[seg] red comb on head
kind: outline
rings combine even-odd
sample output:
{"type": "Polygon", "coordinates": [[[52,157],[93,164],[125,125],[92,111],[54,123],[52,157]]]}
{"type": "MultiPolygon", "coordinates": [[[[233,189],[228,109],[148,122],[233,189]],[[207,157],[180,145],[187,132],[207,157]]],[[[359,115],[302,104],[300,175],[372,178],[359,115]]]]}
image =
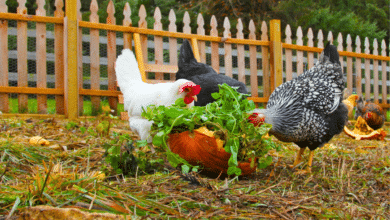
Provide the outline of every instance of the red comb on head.
{"type": "Polygon", "coordinates": [[[194,96],[198,95],[201,89],[201,87],[200,86],[195,84],[192,82],[187,82],[183,84],[179,87],[179,94],[185,92],[186,94],[184,98],[184,102],[187,104],[188,104],[192,103],[195,99],[194,96]]]}
{"type": "Polygon", "coordinates": [[[252,113],[248,118],[248,119],[250,123],[254,124],[255,127],[259,126],[263,124],[265,120],[265,118],[264,114],[254,113],[252,113]]]}
{"type": "Polygon", "coordinates": [[[198,95],[201,89],[201,87],[200,86],[195,84],[192,82],[187,82],[183,84],[179,87],[179,93],[181,93],[186,92],[188,95],[193,96],[198,95]]]}

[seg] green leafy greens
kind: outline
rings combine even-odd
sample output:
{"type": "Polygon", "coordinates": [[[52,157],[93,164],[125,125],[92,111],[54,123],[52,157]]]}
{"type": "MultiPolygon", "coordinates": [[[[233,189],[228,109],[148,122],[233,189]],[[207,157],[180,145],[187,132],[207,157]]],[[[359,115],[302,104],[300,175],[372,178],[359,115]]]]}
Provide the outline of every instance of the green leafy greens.
{"type": "Polygon", "coordinates": [[[255,105],[253,101],[246,99],[247,95],[239,93],[233,88],[225,84],[219,86],[219,92],[211,94],[216,101],[205,106],[195,106],[187,109],[183,99],[178,99],[173,105],[168,107],[162,106],[150,106],[143,112],[142,116],[150,120],[154,121],[151,132],[153,135],[153,144],[163,148],[167,154],[168,159],[171,165],[175,167],[180,164],[184,164],[183,171],[188,171],[191,165],[169,149],[166,143],[169,133],[182,132],[187,130],[191,131],[200,127],[205,126],[210,130],[214,131],[219,138],[224,141],[224,148],[226,152],[231,154],[228,164],[228,175],[240,175],[241,171],[238,167],[238,161],[244,161],[250,159],[258,158],[258,167],[263,168],[269,165],[272,161],[271,156],[265,157],[269,150],[277,148],[274,142],[263,137],[271,129],[271,125],[264,124],[258,128],[248,121],[249,112],[255,109],[255,105]]]}

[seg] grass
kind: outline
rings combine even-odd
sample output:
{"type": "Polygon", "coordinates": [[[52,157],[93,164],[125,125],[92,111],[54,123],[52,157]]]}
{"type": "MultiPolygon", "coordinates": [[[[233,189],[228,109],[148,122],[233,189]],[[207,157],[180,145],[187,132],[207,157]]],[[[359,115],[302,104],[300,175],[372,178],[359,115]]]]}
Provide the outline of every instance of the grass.
{"type": "MultiPolygon", "coordinates": [[[[107,136],[100,128],[100,124],[108,119],[101,116],[92,118],[69,122],[65,119],[35,119],[23,120],[15,118],[0,119],[0,219],[11,214],[15,217],[33,213],[33,207],[38,206],[41,217],[51,209],[42,205],[53,207],[59,216],[65,215],[65,208],[76,208],[92,214],[96,212],[116,214],[112,219],[124,219],[124,215],[132,219],[151,218],[158,219],[179,218],[224,219],[229,218],[242,219],[386,219],[390,214],[390,203],[388,199],[388,193],[390,189],[390,160],[389,135],[384,141],[377,140],[359,141],[351,139],[343,133],[335,137],[323,147],[315,150],[312,174],[300,175],[288,166],[292,164],[298,148],[294,144],[279,142],[283,150],[279,152],[269,152],[273,159],[272,165],[246,178],[215,179],[197,174],[184,175],[166,164],[158,163],[147,169],[141,169],[134,159],[135,171],[126,176],[116,174],[107,159],[107,150],[114,146],[122,148],[122,152],[129,152],[128,143],[137,136],[130,134],[110,132],[107,136]],[[38,134],[51,142],[49,146],[39,146],[29,143],[29,138],[38,134]]],[[[141,147],[132,153],[135,158],[154,161],[165,157],[159,152],[153,154],[141,147]]],[[[111,124],[115,130],[129,130],[127,121],[112,120],[111,124]]],[[[302,164],[296,169],[305,169],[309,152],[305,152],[302,164]]],[[[390,127],[386,126],[385,130],[390,133],[390,127]]]]}
{"type": "MultiPolygon", "coordinates": [[[[95,116],[101,113],[102,113],[102,107],[105,106],[109,106],[108,101],[107,99],[103,99],[100,105],[100,109],[96,112],[94,112],[92,106],[92,102],[84,99],[83,103],[84,107],[83,108],[83,115],[88,116],[95,116]]],[[[34,114],[38,113],[38,106],[37,99],[32,98],[28,98],[28,113],[34,114]]],[[[9,101],[10,113],[14,114],[19,113],[18,106],[18,99],[14,98],[10,98],[9,101]]],[[[56,103],[55,99],[48,99],[47,102],[47,113],[50,114],[55,114],[56,112],[55,107],[56,103]]],[[[118,115],[120,115],[120,112],[124,112],[123,105],[124,104],[118,104],[118,115]]]]}

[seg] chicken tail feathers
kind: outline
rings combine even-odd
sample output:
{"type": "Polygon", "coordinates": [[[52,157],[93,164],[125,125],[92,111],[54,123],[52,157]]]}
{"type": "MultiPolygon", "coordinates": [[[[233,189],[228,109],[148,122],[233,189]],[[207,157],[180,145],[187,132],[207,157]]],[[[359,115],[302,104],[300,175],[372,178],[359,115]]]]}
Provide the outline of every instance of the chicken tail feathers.
{"type": "Polygon", "coordinates": [[[328,42],[324,50],[323,51],[323,55],[327,57],[331,63],[335,63],[340,64],[339,58],[339,54],[336,46],[330,44],[330,42],[328,42]]]}
{"type": "Polygon", "coordinates": [[[137,83],[142,82],[142,78],[139,69],[137,61],[133,52],[132,51],[128,49],[124,49],[123,51],[122,49],[122,54],[118,56],[118,57],[115,64],[115,70],[118,84],[123,94],[124,93],[125,93],[127,88],[131,86],[135,83],[137,83]]]}

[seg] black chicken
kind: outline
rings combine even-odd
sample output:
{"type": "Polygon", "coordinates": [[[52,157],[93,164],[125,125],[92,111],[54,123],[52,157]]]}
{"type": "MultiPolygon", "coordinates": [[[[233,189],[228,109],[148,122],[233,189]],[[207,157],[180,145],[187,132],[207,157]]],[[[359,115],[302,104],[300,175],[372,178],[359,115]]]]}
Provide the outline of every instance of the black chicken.
{"type": "Polygon", "coordinates": [[[342,94],[345,84],[343,78],[343,74],[339,60],[339,55],[335,46],[328,43],[322,53],[316,64],[309,70],[290,81],[284,83],[275,89],[271,95],[267,105],[267,109],[256,109],[248,119],[255,125],[266,123],[273,125],[270,133],[283,142],[295,142],[300,148],[293,165],[294,167],[300,163],[302,154],[307,146],[310,150],[307,172],[311,172],[312,161],[315,149],[322,146],[329,141],[335,135],[341,132],[348,119],[348,109],[342,102],[342,94]]]}
{"type": "Polygon", "coordinates": [[[360,116],[363,118],[372,129],[376,130],[382,127],[383,126],[386,119],[385,116],[385,111],[377,104],[373,103],[370,101],[364,102],[362,98],[360,97],[357,101],[357,109],[355,113],[355,119],[356,119],[360,116]]]}
{"type": "Polygon", "coordinates": [[[220,91],[218,85],[225,83],[232,87],[238,87],[237,91],[241,93],[248,94],[245,84],[241,82],[229,77],[225,75],[219,74],[210,66],[206,64],[197,62],[195,58],[189,41],[185,39],[180,49],[180,54],[178,64],[179,71],[176,74],[176,79],[186,79],[191,81],[198,85],[202,88],[200,92],[197,96],[198,100],[195,103],[196,106],[204,106],[216,100],[210,94],[220,91]]]}

